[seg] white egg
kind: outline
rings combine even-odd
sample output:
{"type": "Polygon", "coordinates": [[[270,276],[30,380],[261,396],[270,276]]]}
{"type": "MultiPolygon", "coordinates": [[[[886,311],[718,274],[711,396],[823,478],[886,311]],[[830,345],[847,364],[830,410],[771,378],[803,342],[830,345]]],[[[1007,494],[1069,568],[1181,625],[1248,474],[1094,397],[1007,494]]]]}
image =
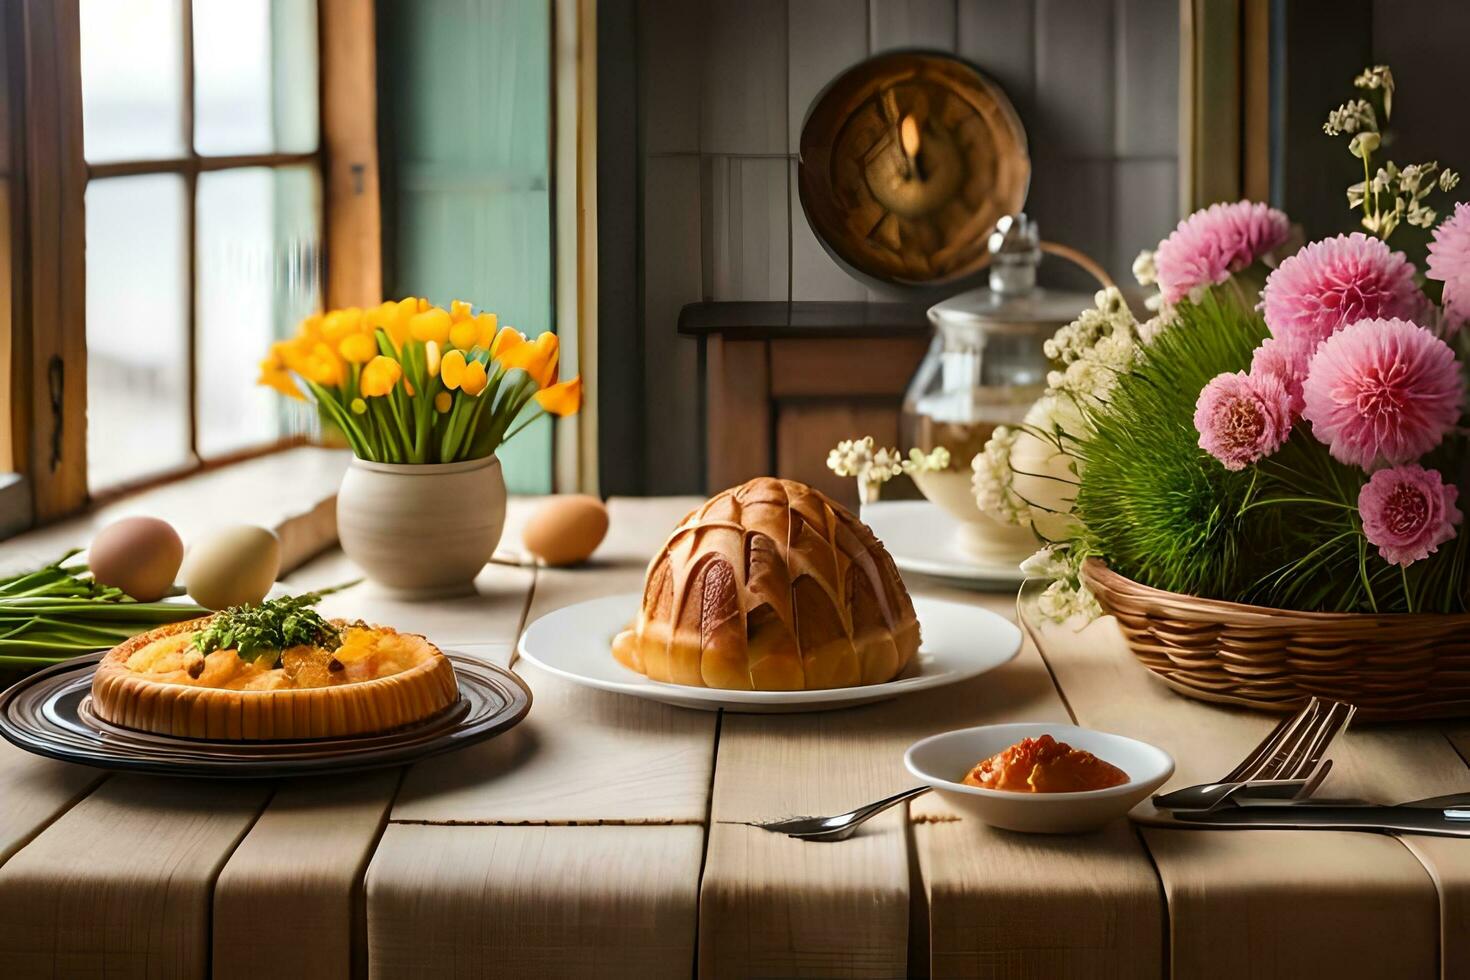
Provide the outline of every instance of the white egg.
{"type": "Polygon", "coordinates": [[[280,569],[281,545],[276,535],[268,529],[250,525],[234,525],[221,528],[202,537],[192,544],[184,558],[182,576],[187,593],[201,606],[216,610],[247,603],[260,603],[275,581],[280,569]]]}

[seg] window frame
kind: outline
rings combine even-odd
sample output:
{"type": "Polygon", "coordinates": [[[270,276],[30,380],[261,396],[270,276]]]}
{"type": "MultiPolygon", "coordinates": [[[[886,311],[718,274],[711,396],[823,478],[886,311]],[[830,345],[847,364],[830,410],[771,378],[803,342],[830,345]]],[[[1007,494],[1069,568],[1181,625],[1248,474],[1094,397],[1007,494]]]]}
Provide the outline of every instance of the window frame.
{"type": "Polygon", "coordinates": [[[381,298],[381,234],[377,147],[374,12],[372,0],[318,0],[318,147],[312,152],[201,156],[194,147],[193,0],[180,0],[184,69],[182,110],[186,152],[176,157],[88,164],[83,157],[79,0],[22,0],[0,6],[0,41],[6,42],[3,81],[11,101],[0,109],[11,149],[9,165],[0,159],[0,178],[11,186],[11,233],[0,237],[0,261],[16,269],[8,320],[0,311],[0,345],[10,356],[10,469],[21,477],[0,488],[0,537],[31,524],[50,521],[131,492],[205,470],[301,445],[306,440],[296,435],[221,456],[203,457],[198,453],[196,391],[197,312],[196,201],[199,174],[249,167],[314,166],[321,179],[321,274],[323,301],[327,306],[373,303],[381,298]],[[187,326],[190,464],[90,495],[87,481],[86,442],[85,190],[90,180],[154,173],[180,174],[186,181],[187,326]],[[350,260],[334,265],[332,256],[339,253],[350,260]]]}

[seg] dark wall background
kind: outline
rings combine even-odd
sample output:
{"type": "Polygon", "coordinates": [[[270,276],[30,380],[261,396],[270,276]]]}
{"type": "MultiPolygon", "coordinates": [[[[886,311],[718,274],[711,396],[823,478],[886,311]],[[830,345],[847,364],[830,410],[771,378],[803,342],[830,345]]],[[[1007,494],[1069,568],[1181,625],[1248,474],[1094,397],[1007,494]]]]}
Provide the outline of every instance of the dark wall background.
{"type": "Polygon", "coordinates": [[[831,261],[806,225],[794,179],[799,131],[808,106],[824,85],[848,66],[887,48],[918,47],[958,52],[997,80],[1014,102],[1029,135],[1034,175],[1027,210],[1040,221],[1043,236],[1083,249],[1124,280],[1134,255],[1166,234],[1178,218],[1178,0],[612,0],[599,4],[600,461],[603,493],[703,493],[697,344],[675,332],[682,306],[701,300],[877,300],[831,261]]]}

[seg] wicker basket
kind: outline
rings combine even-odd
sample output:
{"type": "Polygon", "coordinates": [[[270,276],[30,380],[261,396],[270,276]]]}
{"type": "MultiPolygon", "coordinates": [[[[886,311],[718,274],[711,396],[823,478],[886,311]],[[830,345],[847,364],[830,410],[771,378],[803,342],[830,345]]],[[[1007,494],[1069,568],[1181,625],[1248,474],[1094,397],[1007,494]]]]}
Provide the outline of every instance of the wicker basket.
{"type": "Polygon", "coordinates": [[[1154,589],[1127,579],[1096,558],[1088,560],[1081,573],[1105,612],[1115,616],[1135,656],[1168,685],[1192,698],[1280,712],[1293,710],[1312,694],[1357,704],[1361,720],[1394,721],[1470,716],[1470,615],[1313,613],[1284,610],[1200,598],[1154,589]]]}

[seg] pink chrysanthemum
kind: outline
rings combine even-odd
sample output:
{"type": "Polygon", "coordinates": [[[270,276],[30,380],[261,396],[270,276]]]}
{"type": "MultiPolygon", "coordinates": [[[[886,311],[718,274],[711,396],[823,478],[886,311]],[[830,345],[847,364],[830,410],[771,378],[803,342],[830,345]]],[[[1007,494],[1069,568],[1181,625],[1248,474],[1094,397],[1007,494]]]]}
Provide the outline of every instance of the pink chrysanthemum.
{"type": "Polygon", "coordinates": [[[1322,343],[1310,362],[1303,388],[1304,404],[1303,417],[1311,423],[1314,436],[1328,446],[1333,458],[1369,469],[1381,464],[1395,465],[1411,461],[1437,446],[1461,414],[1463,383],[1451,348],[1423,327],[1398,319],[1373,319],[1351,324],[1322,343]]]}
{"type": "Polygon", "coordinates": [[[1165,302],[1172,304],[1187,296],[1194,288],[1223,282],[1233,273],[1245,268],[1286,241],[1290,232],[1289,220],[1284,213],[1262,204],[1243,201],[1230,204],[1216,204],[1196,212],[1183,220],[1159,246],[1155,254],[1156,276],[1165,302]]]}
{"type": "Polygon", "coordinates": [[[1288,393],[1290,412],[1293,419],[1299,417],[1303,408],[1302,386],[1305,375],[1305,362],[1294,354],[1284,341],[1273,337],[1265,340],[1253,353],[1250,372],[1254,376],[1270,375],[1279,379],[1288,393]]]}
{"type": "Polygon", "coordinates": [[[1254,462],[1277,451],[1289,435],[1292,424],[1288,393],[1280,378],[1272,374],[1254,376],[1239,372],[1219,374],[1206,385],[1198,398],[1194,422],[1200,436],[1199,445],[1216,458],[1228,469],[1237,471],[1254,462]]]}
{"type": "Polygon", "coordinates": [[[1424,298],[1414,281],[1414,268],[1400,252],[1392,252],[1382,240],[1355,233],[1309,244],[1285,261],[1266,279],[1261,306],[1270,333],[1283,341],[1298,364],[1297,371],[1301,374],[1320,343],[1348,324],[1372,318],[1419,320],[1426,306],[1424,298]]]}
{"type": "Polygon", "coordinates": [[[1360,490],[1358,505],[1365,535],[1387,562],[1404,566],[1425,558],[1441,544],[1455,537],[1454,525],[1460,522],[1462,515],[1455,505],[1459,489],[1453,485],[1445,485],[1439,472],[1415,464],[1377,471],[1360,490]]]}
{"type": "Polygon", "coordinates": [[[1453,214],[1435,229],[1428,250],[1426,278],[1444,282],[1442,298],[1446,316],[1446,326],[1453,330],[1470,318],[1470,204],[1458,203],[1453,214]]]}

